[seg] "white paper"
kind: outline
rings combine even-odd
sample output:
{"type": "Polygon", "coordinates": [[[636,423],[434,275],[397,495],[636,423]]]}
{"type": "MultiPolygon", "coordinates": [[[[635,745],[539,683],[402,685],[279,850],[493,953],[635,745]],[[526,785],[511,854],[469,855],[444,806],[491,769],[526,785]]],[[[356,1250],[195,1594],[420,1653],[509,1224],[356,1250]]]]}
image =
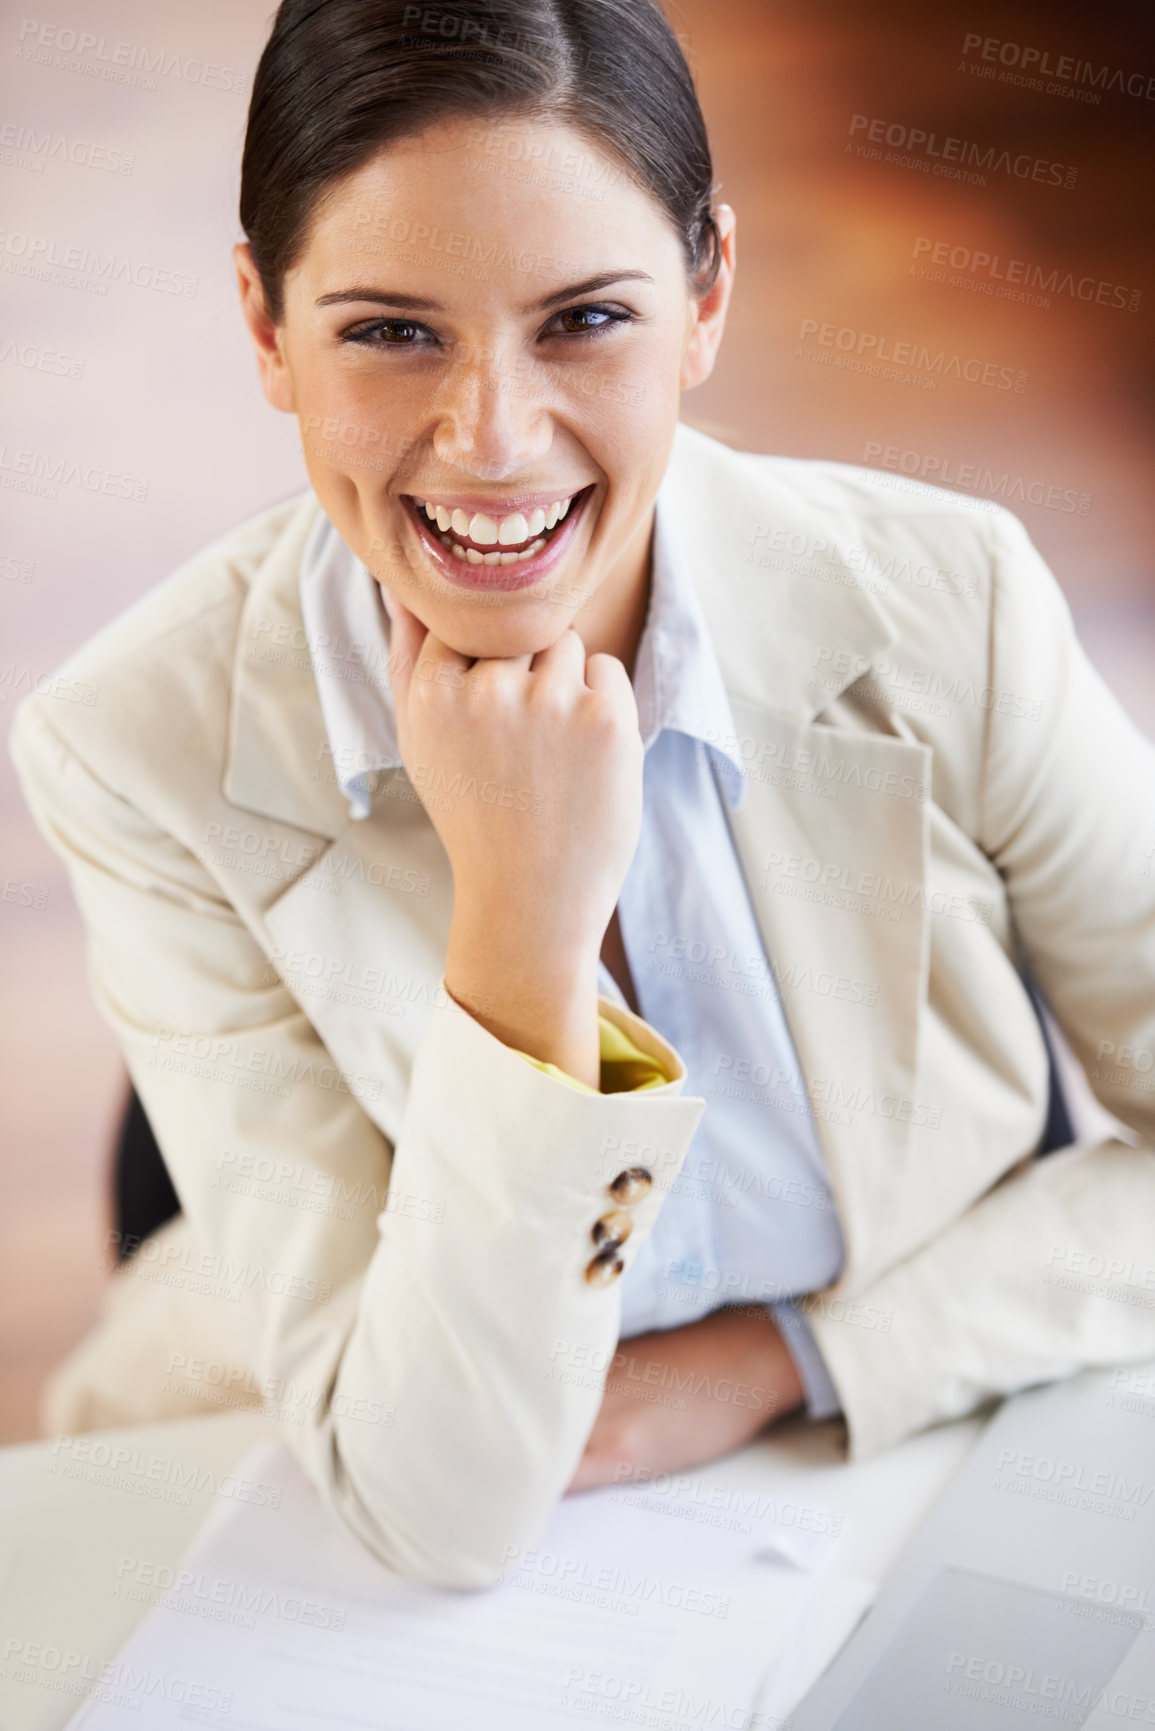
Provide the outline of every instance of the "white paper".
{"type": "MultiPolygon", "coordinates": [[[[825,1616],[834,1553],[783,1524],[771,1497],[707,1496],[681,1482],[590,1491],[561,1499],[542,1542],[522,1556],[508,1582],[479,1592],[453,1592],[407,1583],[378,1564],[330,1515],[285,1445],[259,1444],[237,1470],[236,1479],[267,1487],[264,1501],[219,1503],[175,1573],[151,1577],[164,1591],[70,1724],[88,1731],[205,1726],[227,1731],[441,1731],[461,1723],[476,1731],[553,1731],[622,1722],[674,1731],[741,1731],[767,1682],[773,1695],[809,1664],[821,1670],[832,1654],[820,1630],[836,1635],[846,1621],[825,1616]]],[[[118,1591],[148,1593],[148,1568],[127,1560],[118,1591]]]]}
{"type": "Polygon", "coordinates": [[[831,1575],[822,1586],[819,1596],[812,1603],[793,1661],[788,1661],[778,1671],[765,1678],[756,1698],[756,1711],[752,1717],[751,1731],[778,1731],[828,1667],[870,1607],[878,1591],[877,1583],[860,1577],[831,1575]]]}

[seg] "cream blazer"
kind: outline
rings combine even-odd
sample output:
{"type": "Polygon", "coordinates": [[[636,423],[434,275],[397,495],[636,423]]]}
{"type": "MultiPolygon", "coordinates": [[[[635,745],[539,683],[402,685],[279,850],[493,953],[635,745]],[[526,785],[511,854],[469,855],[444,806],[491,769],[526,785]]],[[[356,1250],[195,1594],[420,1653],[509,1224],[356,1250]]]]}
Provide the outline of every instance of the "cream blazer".
{"type": "MultiPolygon", "coordinates": [[[[336,1516],[388,1565],[413,1578],[464,1586],[498,1579],[510,1547],[534,1542],[580,1459],[618,1336],[618,1289],[585,1282],[591,1232],[616,1174],[638,1164],[653,1172],[626,1261],[649,1232],[708,1101],[684,1093],[685,1066],[654,1028],[603,997],[600,1006],[672,1079],[643,1093],[584,1093],[525,1062],[445,996],[442,973],[453,899],[448,857],[403,770],[382,774],[369,819],[352,822],[335,782],[299,609],[298,562],[319,505],[311,492],[257,516],[198,555],[104,628],[17,709],[10,746],[34,818],[66,863],[87,930],[91,987],[122,1048],[183,1206],[111,1279],[101,1322],[54,1374],[42,1410],[46,1430],[76,1431],[264,1402],[336,1516]]],[[[1155,1353],[1155,754],[1086,660],[1061,593],[1018,521],[1002,509],[830,463],[744,454],[679,424],[671,458],[672,491],[748,769],[746,797],[730,822],[817,1121],[847,1251],[840,1280],[806,1307],[841,1400],[853,1460],[1022,1386],[1155,1353]],[[1028,964],[1104,1105],[1135,1133],[1036,1157],[1048,1103],[1048,1056],[1018,966],[1028,964]]],[[[759,1065],[738,1054],[710,1087],[758,1088],[759,1065]]]]}

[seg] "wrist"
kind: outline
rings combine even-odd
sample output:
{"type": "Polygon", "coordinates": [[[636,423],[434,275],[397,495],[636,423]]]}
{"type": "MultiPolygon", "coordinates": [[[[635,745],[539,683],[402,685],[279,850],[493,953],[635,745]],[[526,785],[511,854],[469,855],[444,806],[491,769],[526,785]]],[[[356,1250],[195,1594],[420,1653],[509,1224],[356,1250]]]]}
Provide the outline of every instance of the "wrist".
{"type": "Polygon", "coordinates": [[[503,947],[498,933],[473,934],[454,925],[447,951],[444,975],[446,992],[502,1043],[543,1062],[550,1063],[596,1089],[600,1087],[600,1053],[596,956],[567,961],[535,954],[531,946],[503,947]]]}
{"type": "Polygon", "coordinates": [[[735,1306],[713,1313],[723,1337],[732,1342],[750,1377],[761,1387],[768,1417],[778,1418],[805,1404],[805,1390],[794,1358],[774,1316],[763,1306],[735,1306]]]}

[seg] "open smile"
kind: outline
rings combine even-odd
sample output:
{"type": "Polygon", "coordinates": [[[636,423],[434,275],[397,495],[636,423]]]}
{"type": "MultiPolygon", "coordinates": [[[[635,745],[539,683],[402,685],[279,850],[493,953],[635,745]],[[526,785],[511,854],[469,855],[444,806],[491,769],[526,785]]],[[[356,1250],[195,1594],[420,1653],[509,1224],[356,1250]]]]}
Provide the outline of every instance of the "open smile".
{"type": "Polygon", "coordinates": [[[468,500],[464,505],[402,496],[407,513],[415,525],[424,548],[438,570],[455,585],[473,590],[508,591],[532,586],[556,565],[573,539],[595,485],[591,483],[574,493],[543,502],[522,499],[515,510],[470,510],[468,500]]]}

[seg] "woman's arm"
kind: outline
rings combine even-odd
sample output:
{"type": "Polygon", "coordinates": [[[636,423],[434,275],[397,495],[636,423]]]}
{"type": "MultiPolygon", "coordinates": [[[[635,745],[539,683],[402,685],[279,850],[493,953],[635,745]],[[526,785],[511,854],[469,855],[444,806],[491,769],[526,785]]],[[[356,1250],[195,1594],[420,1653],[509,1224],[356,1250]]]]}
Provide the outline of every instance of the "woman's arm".
{"type": "Polygon", "coordinates": [[[1136,1147],[1117,1139],[1085,1142],[1015,1167],[944,1233],[864,1290],[802,1304],[842,1399],[853,1458],[864,1458],[933,1422],[967,1413],[989,1397],[1065,1376],[1083,1367],[1130,1363],[1155,1354],[1155,773],[1155,749],[1126,715],[1080,648],[1062,591],[1015,518],[1001,511],[994,525],[989,687],[999,693],[1030,693],[1042,699],[1038,720],[997,704],[989,710],[978,841],[1001,871],[1024,954],[1100,1101],[1140,1138],[1136,1147]]]}
{"type": "MultiPolygon", "coordinates": [[[[635,1094],[584,1093],[537,1069],[465,1011],[446,1002],[433,1009],[415,1057],[401,1131],[393,1148],[348,1087],[334,1086],[334,1063],[302,1009],[196,855],[121,794],[88,760],[107,737],[78,706],[38,693],[20,705],[9,740],[27,800],[44,834],[65,860],[87,930],[90,983],[99,1009],[115,1032],[180,1197],[191,1245],[173,1265],[133,1258],[114,1279],[118,1300],[85,1375],[126,1363],[135,1380],[125,1399],[161,1406],[164,1384],[196,1358],[214,1388],[260,1388],[283,1419],[283,1435],[339,1519],[381,1560],[408,1577],[446,1585],[475,1586],[498,1578],[509,1547],[533,1542],[571,1478],[600,1405],[601,1383],[573,1367],[611,1361],[618,1337],[618,1289],[586,1282],[593,1224],[607,1209],[607,1185],[630,1160],[628,1145],[652,1147],[653,1189],[636,1204],[627,1259],[644,1240],[683,1158],[705,1102],[678,1098],[684,1074],[675,1053],[640,1021],[629,1026],[665,1065],[673,1081],[635,1094]],[[250,1175],[280,1172],[286,1203],[250,1175]]],[[[218,783],[206,768],[205,825],[218,783]]]]}
{"type": "Polygon", "coordinates": [[[651,1331],[620,1343],[609,1370],[600,1410],[570,1490],[620,1482],[635,1475],[681,1471],[720,1457],[747,1443],[770,1423],[803,1404],[803,1388],[792,1358],[772,1317],[763,1306],[724,1307],[691,1324],[663,1331],[651,1331]]]}

